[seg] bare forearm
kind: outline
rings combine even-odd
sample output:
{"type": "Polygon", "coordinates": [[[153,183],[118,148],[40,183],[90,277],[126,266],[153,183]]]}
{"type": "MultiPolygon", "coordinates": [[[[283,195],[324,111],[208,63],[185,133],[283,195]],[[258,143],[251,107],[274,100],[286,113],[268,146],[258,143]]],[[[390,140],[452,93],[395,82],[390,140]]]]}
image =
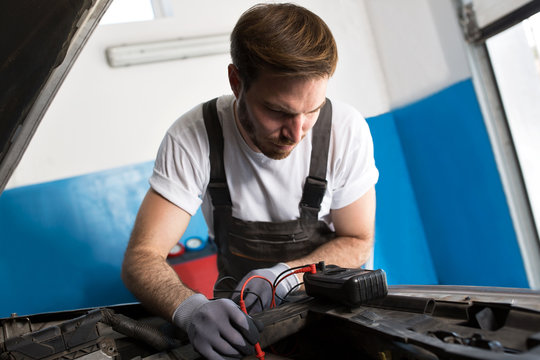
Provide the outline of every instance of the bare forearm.
{"type": "Polygon", "coordinates": [[[362,266],[370,257],[373,244],[373,238],[363,239],[352,237],[343,237],[338,237],[327,243],[321,246],[307,256],[287,262],[287,264],[291,267],[299,266],[323,261],[327,264],[332,264],[349,268],[356,268],[362,266]]]}
{"type": "Polygon", "coordinates": [[[139,250],[133,250],[127,252],[123,263],[122,276],[124,282],[128,288],[141,302],[146,307],[151,311],[164,318],[169,320],[177,306],[194,292],[185,286],[174,271],[166,262],[162,257],[149,251],[139,250]]]}

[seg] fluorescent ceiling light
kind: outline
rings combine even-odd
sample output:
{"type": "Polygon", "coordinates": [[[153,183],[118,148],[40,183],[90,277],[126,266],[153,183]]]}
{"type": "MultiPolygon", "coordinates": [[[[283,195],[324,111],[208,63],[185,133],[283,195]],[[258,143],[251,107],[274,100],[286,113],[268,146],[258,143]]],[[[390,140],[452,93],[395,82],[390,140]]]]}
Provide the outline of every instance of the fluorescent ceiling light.
{"type": "Polygon", "coordinates": [[[224,54],[229,52],[229,34],[220,34],[217,35],[201,37],[159,41],[147,43],[115,46],[107,48],[106,53],[107,61],[111,67],[118,67],[157,62],[184,59],[211,55],[224,54]]]}

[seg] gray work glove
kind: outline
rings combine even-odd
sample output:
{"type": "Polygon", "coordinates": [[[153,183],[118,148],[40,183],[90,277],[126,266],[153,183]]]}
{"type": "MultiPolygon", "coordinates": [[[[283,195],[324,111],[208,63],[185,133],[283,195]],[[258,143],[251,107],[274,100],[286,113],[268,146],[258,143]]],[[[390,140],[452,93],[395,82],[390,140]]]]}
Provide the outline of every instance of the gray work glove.
{"type": "Polygon", "coordinates": [[[262,326],[261,322],[256,322],[250,317],[242,312],[232,300],[226,299],[208,300],[203,294],[196,294],[191,296],[178,306],[173,315],[172,319],[174,324],[186,331],[193,347],[206,359],[239,359],[255,353],[254,346],[258,341],[262,326]]]}
{"type": "MultiPolygon", "coordinates": [[[[244,301],[249,314],[254,314],[270,307],[272,299],[272,288],[264,279],[255,278],[248,283],[244,291],[244,301]]],[[[256,275],[264,277],[273,283],[279,274],[286,270],[290,269],[288,265],[284,263],[279,263],[270,268],[265,268],[252,270],[248,274],[244,276],[235,289],[234,300],[239,303],[240,296],[239,294],[245,281],[252,276],[256,275]]],[[[292,288],[300,283],[296,275],[291,275],[281,281],[276,290],[276,297],[275,302],[278,306],[281,302],[280,298],[283,299],[292,288]]]]}

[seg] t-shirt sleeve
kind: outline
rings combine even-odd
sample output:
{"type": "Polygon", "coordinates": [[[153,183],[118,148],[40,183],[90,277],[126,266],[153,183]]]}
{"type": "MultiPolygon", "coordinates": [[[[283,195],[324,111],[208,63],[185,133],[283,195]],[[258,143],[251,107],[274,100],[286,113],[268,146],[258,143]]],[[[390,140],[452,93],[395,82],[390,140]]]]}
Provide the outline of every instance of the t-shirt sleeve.
{"type": "Polygon", "coordinates": [[[342,208],[352,203],[361,197],[377,183],[379,173],[375,165],[372,137],[367,123],[363,117],[353,108],[348,108],[345,115],[339,112],[334,116],[344,116],[347,120],[340,123],[334,130],[334,155],[336,158],[334,162],[334,178],[331,208],[336,209],[342,208]]]}
{"type": "Polygon", "coordinates": [[[159,148],[152,175],[149,180],[151,188],[174,204],[181,208],[193,216],[201,204],[201,195],[204,189],[207,175],[204,167],[207,162],[203,161],[204,156],[208,157],[206,135],[192,123],[181,118],[167,132],[159,148]]]}

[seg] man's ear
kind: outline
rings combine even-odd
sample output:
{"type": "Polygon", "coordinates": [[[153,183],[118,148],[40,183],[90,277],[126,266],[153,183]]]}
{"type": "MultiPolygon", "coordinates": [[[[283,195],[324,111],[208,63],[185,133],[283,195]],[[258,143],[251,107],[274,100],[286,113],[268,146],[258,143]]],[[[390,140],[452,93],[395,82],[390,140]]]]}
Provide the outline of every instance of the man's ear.
{"type": "Polygon", "coordinates": [[[229,64],[228,69],[228,76],[231,89],[236,98],[238,98],[241,92],[242,87],[242,83],[240,77],[237,67],[233,64],[229,64]]]}

